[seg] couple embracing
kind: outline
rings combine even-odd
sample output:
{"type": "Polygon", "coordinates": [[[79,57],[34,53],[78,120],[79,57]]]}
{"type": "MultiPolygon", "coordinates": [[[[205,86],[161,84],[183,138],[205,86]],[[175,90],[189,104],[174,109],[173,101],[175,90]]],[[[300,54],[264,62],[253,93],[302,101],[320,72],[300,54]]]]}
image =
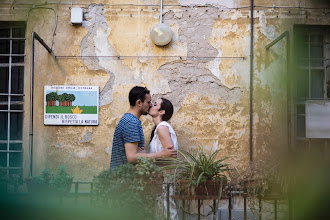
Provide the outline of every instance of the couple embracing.
{"type": "Polygon", "coordinates": [[[178,146],[176,134],[171,126],[167,121],[172,117],[173,111],[173,106],[169,100],[162,98],[157,100],[152,104],[150,92],[146,87],[142,87],[136,86],[131,89],[129,96],[130,107],[127,113],[122,117],[117,126],[114,133],[110,167],[112,169],[126,163],[137,163],[138,157],[151,158],[156,158],[176,157],[178,146]],[[152,133],[149,148],[149,153],[146,153],[145,148],[145,141],[141,123],[139,119],[141,115],[148,115],[152,116],[155,125],[155,129],[152,133]]]}
{"type": "MultiPolygon", "coordinates": [[[[146,87],[140,87],[136,86],[131,89],[129,96],[130,108],[124,115],[119,122],[114,133],[110,167],[112,169],[126,163],[137,163],[138,157],[151,158],[158,158],[177,157],[178,144],[176,135],[171,125],[167,121],[173,116],[173,105],[169,100],[162,98],[157,100],[152,104],[150,92],[146,87]],[[145,141],[141,123],[139,119],[141,115],[146,115],[148,114],[151,116],[155,125],[155,128],[151,135],[151,139],[149,147],[149,153],[146,153],[144,145],[145,141]]],[[[172,198],[169,198],[170,214],[170,219],[174,220],[178,219],[177,215],[176,206],[172,198]]],[[[165,199],[163,202],[164,207],[167,208],[167,202],[165,199]]],[[[169,190],[171,195],[174,193],[173,188],[169,190]]]]}

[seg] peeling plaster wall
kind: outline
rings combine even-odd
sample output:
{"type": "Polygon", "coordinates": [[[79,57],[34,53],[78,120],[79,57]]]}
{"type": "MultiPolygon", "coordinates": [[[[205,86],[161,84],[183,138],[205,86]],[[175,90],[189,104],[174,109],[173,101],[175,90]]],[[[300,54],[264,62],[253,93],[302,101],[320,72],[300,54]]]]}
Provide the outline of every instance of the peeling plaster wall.
{"type": "MultiPolygon", "coordinates": [[[[55,38],[54,55],[75,57],[54,59],[37,41],[35,51],[34,153],[34,172],[38,173],[46,167],[54,169],[62,163],[74,174],[75,180],[89,180],[100,171],[109,167],[113,134],[116,125],[129,106],[127,98],[129,90],[136,85],[147,86],[151,91],[154,99],[164,96],[173,102],[175,110],[171,123],[177,133],[180,148],[185,149],[194,148],[200,144],[204,145],[209,149],[221,149],[221,156],[233,155],[230,163],[242,169],[249,161],[249,124],[250,66],[250,16],[249,1],[179,0],[164,1],[163,21],[170,26],[174,33],[172,42],[164,47],[157,47],[150,41],[149,34],[152,27],[159,22],[159,0],[93,1],[81,0],[77,6],[84,8],[84,21],[82,26],[71,26],[70,21],[70,3],[55,1],[60,4],[48,4],[57,11],[59,20],[55,38]],[[43,126],[43,85],[57,85],[96,85],[100,87],[100,125],[91,127],[71,126],[43,126]],[[137,4],[146,6],[122,5],[112,5],[119,4],[137,4]]],[[[254,122],[253,127],[254,159],[262,158],[274,150],[287,150],[287,143],[285,41],[278,42],[268,53],[264,47],[287,29],[292,32],[292,24],[328,24],[330,19],[312,10],[269,8],[255,8],[254,45],[254,98],[253,107],[254,122]]],[[[55,18],[51,10],[36,9],[31,11],[27,24],[26,43],[24,140],[24,174],[28,173],[29,92],[31,31],[35,31],[50,45],[55,18]]],[[[6,0],[0,7],[0,20],[5,21],[13,20],[20,21],[26,19],[26,13],[33,4],[38,5],[44,1],[14,1],[6,0]]],[[[310,1],[255,1],[255,5],[281,5],[292,6],[304,4],[309,7],[310,1]]],[[[147,145],[153,125],[149,116],[141,118],[147,145]]]]}

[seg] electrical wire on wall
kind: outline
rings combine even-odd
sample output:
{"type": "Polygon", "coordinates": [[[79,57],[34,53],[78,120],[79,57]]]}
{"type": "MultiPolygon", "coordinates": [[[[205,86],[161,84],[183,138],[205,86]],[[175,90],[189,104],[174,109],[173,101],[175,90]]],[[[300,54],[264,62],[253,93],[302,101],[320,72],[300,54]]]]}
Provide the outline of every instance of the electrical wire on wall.
{"type": "Polygon", "coordinates": [[[28,22],[30,11],[36,9],[46,9],[53,10],[55,14],[55,25],[53,31],[52,38],[52,42],[50,48],[52,51],[54,43],[54,38],[58,22],[58,16],[56,10],[54,8],[41,6],[34,6],[33,4],[32,8],[29,9],[27,13],[26,23],[27,22],[28,22]]]}
{"type": "MultiPolygon", "coordinates": [[[[162,6],[169,7],[212,7],[217,8],[220,10],[229,10],[246,9],[250,9],[251,7],[250,5],[237,7],[216,6],[212,5],[192,5],[172,4],[165,4],[162,6]]],[[[277,5],[274,4],[269,6],[265,5],[255,5],[254,8],[279,8],[296,9],[307,10],[305,9],[325,10],[330,8],[318,7],[293,6],[277,5]]],[[[107,6],[133,6],[140,7],[147,6],[156,7],[160,7],[160,5],[158,4],[114,4],[102,3],[102,5],[107,6]]],[[[73,4],[72,1],[70,3],[54,2],[47,2],[42,5],[71,5],[71,9],[73,4]]],[[[15,3],[15,5],[27,5],[32,6],[35,4],[27,3],[15,3]]],[[[79,3],[75,5],[87,5],[96,4],[92,2],[90,3],[79,3]]],[[[4,5],[12,5],[12,3],[1,3],[4,5]]]]}
{"type": "Polygon", "coordinates": [[[109,59],[122,60],[125,58],[141,58],[152,59],[150,58],[158,59],[169,58],[183,60],[193,60],[221,59],[245,59],[245,57],[237,56],[224,56],[220,57],[216,56],[145,56],[141,55],[137,56],[126,56],[120,55],[114,56],[116,55],[110,56],[112,55],[106,56],[73,56],[75,55],[69,56],[63,55],[55,56],[55,58],[59,59],[62,58],[69,58],[90,59],[94,59],[105,58],[109,59]]]}

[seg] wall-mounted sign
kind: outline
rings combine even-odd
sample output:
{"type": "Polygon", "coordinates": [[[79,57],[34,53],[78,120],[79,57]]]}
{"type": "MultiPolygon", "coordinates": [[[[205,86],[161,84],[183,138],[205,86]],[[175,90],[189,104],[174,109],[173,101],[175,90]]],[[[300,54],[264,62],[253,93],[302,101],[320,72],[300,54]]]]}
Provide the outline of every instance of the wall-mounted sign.
{"type": "Polygon", "coordinates": [[[330,102],[327,100],[322,101],[312,100],[308,100],[310,101],[306,101],[306,137],[309,138],[323,138],[327,139],[330,138],[330,102]]]}
{"type": "Polygon", "coordinates": [[[98,125],[99,121],[99,86],[80,86],[58,85],[53,85],[51,86],[44,86],[44,124],[47,125],[98,125]]]}

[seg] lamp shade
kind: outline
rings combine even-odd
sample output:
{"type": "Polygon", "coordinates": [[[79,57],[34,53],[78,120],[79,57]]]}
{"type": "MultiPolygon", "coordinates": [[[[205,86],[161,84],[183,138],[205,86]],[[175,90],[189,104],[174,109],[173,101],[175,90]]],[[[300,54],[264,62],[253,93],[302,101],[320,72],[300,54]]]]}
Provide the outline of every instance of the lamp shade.
{"type": "Polygon", "coordinates": [[[152,29],[150,33],[150,36],[154,44],[155,44],[158,46],[164,46],[170,43],[172,39],[173,32],[169,26],[165,24],[161,23],[157,23],[152,29]]]}

